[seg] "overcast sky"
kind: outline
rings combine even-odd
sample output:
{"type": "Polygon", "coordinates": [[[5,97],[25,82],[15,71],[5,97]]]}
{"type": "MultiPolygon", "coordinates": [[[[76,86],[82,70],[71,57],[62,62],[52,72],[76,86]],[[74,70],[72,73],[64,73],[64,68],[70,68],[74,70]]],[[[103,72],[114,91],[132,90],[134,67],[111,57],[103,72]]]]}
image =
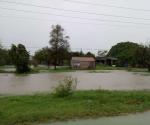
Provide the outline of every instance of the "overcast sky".
{"type": "Polygon", "coordinates": [[[50,45],[48,44],[49,38],[49,33],[51,29],[51,25],[56,24],[61,24],[65,30],[66,35],[70,36],[70,43],[72,50],[80,50],[81,47],[85,51],[91,51],[95,53],[99,50],[98,49],[106,50],[110,49],[112,45],[122,41],[131,41],[139,43],[144,43],[150,41],[150,12],[149,8],[150,2],[149,0],[72,0],[55,0],[0,0],[0,39],[4,46],[9,46],[13,43],[21,43],[27,46],[28,51],[32,53],[38,49],[50,45]],[[104,16],[105,15],[115,15],[120,16],[131,17],[133,18],[124,18],[120,17],[104,16]],[[10,3],[8,2],[14,2],[25,3],[29,5],[25,5],[10,3]],[[78,1],[92,3],[94,4],[84,4],[77,2],[72,1],[78,1]],[[69,11],[63,11],[51,9],[50,8],[64,9],[69,11]],[[118,6],[118,8],[107,6],[101,4],[109,5],[118,6]],[[136,10],[119,8],[119,7],[132,8],[136,10]],[[70,12],[72,11],[78,11],[85,12],[87,13],[70,12]],[[41,7],[29,6],[32,4],[41,7]],[[129,23],[120,23],[122,22],[131,22],[129,23]],[[141,18],[139,19],[132,19],[134,18],[141,18]],[[11,9],[17,9],[15,10],[9,10],[11,9]],[[94,13],[92,14],[86,14],[89,13],[94,13]],[[69,16],[67,17],[61,17],[64,16],[69,16]],[[114,22],[119,21],[121,22],[114,22]]]}

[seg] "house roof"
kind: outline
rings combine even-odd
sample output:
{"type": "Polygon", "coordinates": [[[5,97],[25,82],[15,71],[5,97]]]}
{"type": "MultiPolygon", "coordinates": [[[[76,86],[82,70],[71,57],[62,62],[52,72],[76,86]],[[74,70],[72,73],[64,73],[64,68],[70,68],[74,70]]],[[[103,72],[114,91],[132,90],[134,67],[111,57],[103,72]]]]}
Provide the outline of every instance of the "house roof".
{"type": "Polygon", "coordinates": [[[72,57],[72,61],[76,61],[87,62],[91,62],[95,61],[95,58],[93,57],[72,57]]]}

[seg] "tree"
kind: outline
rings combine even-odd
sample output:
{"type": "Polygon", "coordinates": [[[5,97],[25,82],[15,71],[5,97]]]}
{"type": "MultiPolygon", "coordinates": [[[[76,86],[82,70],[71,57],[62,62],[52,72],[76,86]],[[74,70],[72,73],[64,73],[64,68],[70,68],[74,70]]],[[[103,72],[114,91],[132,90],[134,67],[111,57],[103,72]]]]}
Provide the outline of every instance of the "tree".
{"type": "Polygon", "coordinates": [[[1,44],[0,45],[0,65],[4,65],[5,64],[4,51],[1,44]]]}
{"type": "Polygon", "coordinates": [[[0,65],[6,65],[12,63],[10,61],[9,54],[9,50],[3,48],[1,44],[0,45],[0,65]]]}
{"type": "Polygon", "coordinates": [[[29,64],[29,51],[28,53],[24,45],[20,44],[17,45],[19,46],[13,45],[12,46],[10,50],[10,55],[12,62],[16,67],[16,71],[19,73],[23,73],[28,72],[30,71],[29,64]]]}
{"type": "Polygon", "coordinates": [[[89,52],[88,52],[84,55],[87,57],[95,57],[95,55],[93,53],[89,52]]]}
{"type": "Polygon", "coordinates": [[[37,51],[36,53],[35,51],[35,54],[33,58],[35,60],[39,63],[37,64],[45,64],[49,66],[52,62],[52,52],[50,48],[46,47],[45,48],[41,48],[43,49],[37,51]]]}
{"type": "Polygon", "coordinates": [[[149,73],[150,71],[150,46],[149,44],[146,48],[146,65],[148,69],[149,73]]]}
{"type": "Polygon", "coordinates": [[[52,31],[50,33],[50,40],[49,42],[51,46],[52,54],[54,60],[54,64],[55,70],[57,65],[58,65],[59,61],[63,59],[65,55],[66,52],[69,51],[69,46],[70,48],[68,41],[69,37],[64,34],[64,30],[60,25],[56,25],[54,26],[53,24],[52,29],[52,31]]]}
{"type": "Polygon", "coordinates": [[[70,52],[71,57],[80,57],[85,55],[83,54],[85,53],[81,52],[75,51],[77,52],[70,52]]]}
{"type": "Polygon", "coordinates": [[[122,66],[129,66],[127,65],[135,66],[137,62],[136,62],[135,58],[136,50],[138,49],[139,45],[137,43],[129,42],[123,42],[119,43],[111,48],[107,55],[108,56],[110,56],[118,58],[119,62],[119,64],[117,65],[122,66]]]}
{"type": "Polygon", "coordinates": [[[150,71],[150,45],[140,45],[137,50],[136,53],[135,58],[136,56],[136,60],[138,64],[138,66],[145,68],[148,68],[148,71],[150,71]]]}

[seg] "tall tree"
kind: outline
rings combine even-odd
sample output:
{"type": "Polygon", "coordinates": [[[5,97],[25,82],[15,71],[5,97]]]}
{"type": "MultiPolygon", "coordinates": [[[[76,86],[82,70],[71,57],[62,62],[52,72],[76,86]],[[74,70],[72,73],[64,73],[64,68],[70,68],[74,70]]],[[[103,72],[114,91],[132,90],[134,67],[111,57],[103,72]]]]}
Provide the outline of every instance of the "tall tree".
{"type": "Polygon", "coordinates": [[[52,27],[52,31],[50,33],[50,40],[49,42],[51,46],[53,58],[54,60],[54,67],[56,70],[56,67],[60,60],[62,60],[62,58],[64,58],[66,51],[69,51],[69,46],[70,48],[68,41],[69,37],[64,34],[64,29],[60,26],[62,25],[53,25],[52,27]]]}
{"type": "Polygon", "coordinates": [[[28,72],[30,71],[29,64],[29,51],[28,53],[24,45],[20,44],[17,45],[19,46],[13,45],[12,46],[10,50],[10,55],[12,62],[16,67],[16,71],[19,73],[23,73],[28,72]]]}

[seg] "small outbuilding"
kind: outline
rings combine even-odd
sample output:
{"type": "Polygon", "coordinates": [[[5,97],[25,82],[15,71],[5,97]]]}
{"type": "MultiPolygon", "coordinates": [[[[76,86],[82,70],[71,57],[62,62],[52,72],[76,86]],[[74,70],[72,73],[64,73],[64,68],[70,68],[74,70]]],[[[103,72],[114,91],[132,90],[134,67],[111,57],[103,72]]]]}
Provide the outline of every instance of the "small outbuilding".
{"type": "Polygon", "coordinates": [[[72,57],[71,62],[71,67],[74,69],[94,69],[96,65],[95,62],[95,58],[93,57],[72,57]]]}

